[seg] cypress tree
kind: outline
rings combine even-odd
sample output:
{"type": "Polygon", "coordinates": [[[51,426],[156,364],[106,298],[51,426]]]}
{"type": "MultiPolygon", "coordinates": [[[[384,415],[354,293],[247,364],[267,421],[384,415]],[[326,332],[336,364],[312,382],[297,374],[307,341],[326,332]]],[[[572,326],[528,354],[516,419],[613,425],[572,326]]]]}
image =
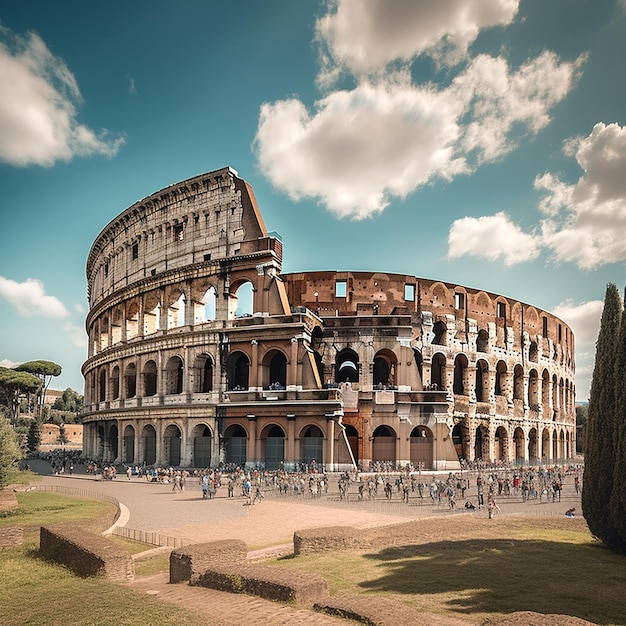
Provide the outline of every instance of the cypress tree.
{"type": "Polygon", "coordinates": [[[615,383],[615,359],[621,312],[621,300],[615,284],[609,283],[606,289],[604,304],[596,347],[595,363],[589,398],[587,427],[584,447],[585,465],[583,477],[582,506],[585,519],[592,534],[607,545],[614,547],[619,543],[618,535],[609,512],[610,501],[613,489],[613,476],[615,461],[614,415],[616,394],[615,383]]]}
{"type": "Polygon", "coordinates": [[[617,533],[616,543],[612,547],[626,554],[626,306],[622,313],[618,341],[616,347],[614,382],[616,393],[613,430],[614,434],[614,457],[615,461],[613,473],[613,487],[610,502],[610,514],[611,522],[617,533]]]}

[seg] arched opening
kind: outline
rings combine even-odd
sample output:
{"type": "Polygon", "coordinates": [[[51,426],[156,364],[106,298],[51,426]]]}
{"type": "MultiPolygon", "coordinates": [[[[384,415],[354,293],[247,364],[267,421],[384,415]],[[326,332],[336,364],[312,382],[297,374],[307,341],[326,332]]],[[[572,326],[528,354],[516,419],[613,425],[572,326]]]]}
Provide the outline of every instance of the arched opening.
{"type": "Polygon", "coordinates": [[[466,452],[464,449],[464,431],[466,430],[463,426],[462,421],[455,424],[452,430],[451,435],[456,454],[459,459],[467,459],[466,452]]]}
{"type": "Polygon", "coordinates": [[[515,366],[513,374],[513,396],[514,400],[518,400],[523,401],[524,397],[524,372],[522,366],[518,364],[515,366]]]}
{"type": "Polygon", "coordinates": [[[390,426],[380,425],[374,431],[372,437],[372,460],[376,462],[390,462],[395,463],[396,459],[396,433],[390,426]]]}
{"type": "Polygon", "coordinates": [[[475,391],[477,402],[488,403],[489,401],[489,367],[487,362],[483,360],[479,360],[476,365],[475,391]]]}
{"type": "Polygon", "coordinates": [[[182,359],[176,355],[168,360],[165,370],[165,394],[181,394],[183,391],[183,371],[184,371],[182,359]]]}
{"type": "Polygon", "coordinates": [[[433,469],[433,459],[434,439],[432,431],[425,426],[421,425],[412,430],[410,436],[410,460],[414,467],[422,469],[433,469]]]}
{"type": "Polygon", "coordinates": [[[465,388],[465,382],[466,378],[465,375],[468,365],[468,360],[466,356],[462,354],[456,356],[454,364],[453,393],[456,395],[469,395],[467,390],[465,388]]]}
{"type": "Polygon", "coordinates": [[[549,429],[545,428],[542,433],[541,451],[542,462],[551,458],[550,439],[551,441],[549,429]]]}
{"type": "Polygon", "coordinates": [[[149,359],[144,366],[143,370],[144,392],[144,396],[152,396],[156,395],[157,391],[157,370],[155,361],[149,359]]]}
{"type": "Polygon", "coordinates": [[[495,387],[494,391],[496,396],[504,396],[506,393],[506,383],[507,367],[505,361],[498,361],[496,366],[495,387]]]}
{"type": "Polygon", "coordinates": [[[433,335],[432,339],[431,344],[436,345],[440,345],[444,346],[447,345],[447,325],[442,321],[437,321],[433,327],[433,335]]]}
{"type": "Polygon", "coordinates": [[[120,395],[120,369],[117,365],[113,367],[111,375],[111,391],[112,399],[115,400],[119,399],[120,395]]]}
{"type": "Polygon", "coordinates": [[[252,316],[254,312],[254,288],[251,282],[246,281],[235,287],[234,291],[231,291],[229,299],[229,319],[248,317],[252,316]]]}
{"type": "Polygon", "coordinates": [[[156,431],[152,425],[145,425],[142,431],[142,437],[141,435],[143,458],[145,464],[150,466],[156,464],[156,431]]]}
{"type": "Polygon", "coordinates": [[[539,407],[539,380],[537,371],[533,368],[529,373],[528,401],[529,406],[532,411],[537,411],[539,407]]]}
{"type": "Polygon", "coordinates": [[[323,462],[324,437],[320,428],[316,426],[309,426],[301,433],[300,440],[300,462],[306,464],[310,464],[313,460],[319,467],[323,462]]]}
{"type": "Polygon", "coordinates": [[[508,461],[508,434],[506,430],[502,425],[496,429],[494,439],[494,452],[496,460],[504,461],[508,461]]]}
{"type": "Polygon", "coordinates": [[[178,426],[171,424],[167,426],[164,432],[164,452],[167,465],[171,467],[176,467],[180,465],[181,455],[181,432],[178,426]]]}
{"type": "Polygon", "coordinates": [[[103,367],[99,373],[99,402],[106,402],[106,391],[107,375],[106,371],[103,367]]]}
{"type": "Polygon", "coordinates": [[[139,330],[139,303],[134,299],[128,306],[126,310],[125,322],[126,326],[126,339],[129,340],[138,336],[139,330]]]}
{"type": "Polygon", "coordinates": [[[135,461],[134,446],[135,448],[135,431],[133,427],[129,425],[127,425],[124,430],[123,439],[123,462],[127,464],[133,464],[135,461]]]}
{"type": "Polygon", "coordinates": [[[235,351],[229,355],[226,363],[227,377],[227,386],[229,390],[237,391],[240,390],[247,390],[249,385],[249,373],[250,363],[247,355],[243,352],[235,351]]]}
{"type": "Polygon", "coordinates": [[[437,353],[433,355],[431,363],[431,385],[433,389],[444,390],[446,389],[446,377],[445,372],[446,360],[444,355],[440,353],[437,353]]]}
{"type": "Polygon", "coordinates": [[[212,433],[209,427],[203,424],[201,424],[194,427],[191,434],[193,441],[193,466],[199,468],[209,468],[211,464],[212,436],[212,433]]]}
{"type": "Polygon", "coordinates": [[[386,350],[377,353],[374,359],[373,366],[373,383],[375,388],[383,389],[386,388],[395,387],[395,379],[397,359],[394,353],[386,350]]]}
{"type": "Polygon", "coordinates": [[[167,311],[167,329],[173,329],[184,325],[185,321],[186,299],[184,292],[176,290],[179,294],[176,300],[169,305],[167,311]]]}
{"type": "Polygon", "coordinates": [[[480,426],[476,428],[475,434],[474,455],[474,460],[482,460],[489,461],[489,450],[488,429],[484,426],[480,426]]]}
{"type": "Polygon", "coordinates": [[[262,374],[262,387],[278,390],[286,388],[287,382],[287,358],[280,350],[270,350],[264,357],[261,370],[262,374]]]}
{"type": "Polygon", "coordinates": [[[486,353],[488,352],[489,342],[489,334],[484,328],[478,331],[476,343],[477,352],[486,353]]]}
{"type": "Polygon", "coordinates": [[[269,470],[279,469],[284,461],[284,456],[285,434],[282,428],[277,425],[270,425],[264,429],[261,436],[262,448],[264,448],[264,456],[265,468],[269,470]]]}
{"type": "Polygon", "coordinates": [[[529,432],[528,439],[528,459],[529,463],[533,464],[537,464],[541,461],[539,453],[538,442],[538,434],[536,429],[532,428],[529,432]]]}
{"type": "Polygon", "coordinates": [[[160,296],[155,293],[147,296],[145,301],[144,310],[144,335],[150,335],[155,333],[160,329],[161,325],[162,305],[161,307],[160,296]]]}
{"type": "Polygon", "coordinates": [[[201,302],[204,307],[204,321],[212,321],[216,319],[216,290],[212,285],[205,293],[201,301],[201,302]]]}
{"type": "Polygon", "coordinates": [[[117,425],[114,424],[110,427],[107,439],[108,454],[107,457],[110,461],[115,461],[118,457],[118,449],[119,433],[117,425]]]}
{"type": "Polygon", "coordinates": [[[515,459],[518,463],[524,462],[525,457],[525,440],[524,433],[521,427],[516,427],[514,433],[515,459]]]}
{"type": "Polygon", "coordinates": [[[530,344],[529,349],[529,361],[534,363],[538,363],[539,354],[538,350],[538,346],[536,342],[534,341],[533,340],[530,344]]]}
{"type": "Polygon", "coordinates": [[[340,352],[336,357],[335,376],[335,383],[348,382],[354,383],[359,381],[359,375],[358,356],[353,350],[345,349],[340,352]]]}
{"type": "Polygon", "coordinates": [[[244,428],[240,425],[235,424],[228,427],[224,432],[225,463],[240,467],[244,467],[247,459],[247,434],[244,428]]]}
{"type": "Polygon", "coordinates": [[[136,383],[137,377],[136,366],[134,363],[130,363],[126,368],[125,372],[126,388],[126,398],[134,398],[136,395],[136,383]]]}

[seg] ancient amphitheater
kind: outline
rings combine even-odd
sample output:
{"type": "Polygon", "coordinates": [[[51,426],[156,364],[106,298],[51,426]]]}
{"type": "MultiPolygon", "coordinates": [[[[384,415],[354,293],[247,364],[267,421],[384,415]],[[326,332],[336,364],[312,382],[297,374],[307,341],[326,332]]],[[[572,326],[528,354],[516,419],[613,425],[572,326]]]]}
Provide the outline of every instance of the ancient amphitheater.
{"type": "Polygon", "coordinates": [[[303,463],[332,471],[380,464],[442,470],[459,468],[459,459],[521,463],[556,462],[573,456],[575,448],[574,335],[568,326],[550,313],[505,296],[412,275],[357,271],[315,271],[282,275],[283,244],[278,234],[267,231],[251,187],[229,166],[170,186],[132,205],[104,228],[93,244],[87,261],[89,354],[85,364],[84,453],[97,459],[133,464],[208,467],[221,463],[291,469],[303,463]]]}

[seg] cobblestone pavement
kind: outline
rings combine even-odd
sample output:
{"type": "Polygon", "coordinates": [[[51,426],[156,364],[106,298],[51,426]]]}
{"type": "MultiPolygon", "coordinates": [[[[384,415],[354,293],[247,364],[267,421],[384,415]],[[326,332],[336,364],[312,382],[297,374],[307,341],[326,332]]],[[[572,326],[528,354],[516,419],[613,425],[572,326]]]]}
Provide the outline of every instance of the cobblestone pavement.
{"type": "MultiPolygon", "coordinates": [[[[228,498],[225,488],[220,489],[213,500],[203,500],[199,485],[189,482],[185,491],[173,491],[171,484],[149,483],[144,479],[120,475],[113,481],[101,481],[80,471],[80,466],[73,475],[50,475],[49,464],[35,460],[30,467],[43,475],[42,484],[82,490],[85,494],[100,494],[118,499],[126,513],[118,522],[132,529],[148,531],[194,543],[233,538],[244,540],[253,557],[265,552],[274,554],[291,553],[293,534],[296,530],[327,526],[350,526],[362,528],[405,522],[411,518],[440,518],[443,526],[446,519],[469,515],[475,518],[487,518],[486,508],[468,514],[463,508],[451,510],[446,506],[433,506],[429,498],[422,500],[412,495],[408,504],[402,503],[397,493],[390,502],[381,496],[374,501],[358,501],[356,492],[350,492],[347,501],[340,501],[331,478],[329,495],[317,500],[295,496],[279,496],[266,491],[266,497],[255,505],[248,505],[243,497],[228,498]]],[[[350,621],[251,597],[192,587],[184,584],[170,585],[166,573],[136,580],[131,586],[167,601],[205,612],[216,626],[294,624],[348,624],[350,621]]],[[[520,497],[499,498],[500,515],[523,515],[562,516],[567,508],[574,507],[580,512],[580,499],[574,492],[573,477],[566,478],[561,502],[533,500],[523,503],[520,497]]],[[[456,626],[473,622],[428,615],[427,623],[439,626],[456,626]]]]}

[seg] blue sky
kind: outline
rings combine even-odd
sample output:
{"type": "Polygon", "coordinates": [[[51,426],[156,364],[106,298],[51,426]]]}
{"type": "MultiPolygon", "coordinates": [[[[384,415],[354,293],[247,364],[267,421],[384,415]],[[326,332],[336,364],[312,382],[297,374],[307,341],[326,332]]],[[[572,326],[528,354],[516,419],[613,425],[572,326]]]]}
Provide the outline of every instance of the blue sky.
{"type": "Polygon", "coordinates": [[[136,201],[172,183],[229,165],[252,185],[268,229],[279,231],[285,242],[283,272],[329,269],[390,271],[438,279],[499,293],[556,313],[573,327],[577,341],[577,400],[587,399],[602,301],[608,281],[623,289],[626,254],[626,97],[626,1],[620,0],[440,0],[436,2],[391,0],[292,1],[133,0],[92,3],[75,0],[0,0],[0,366],[47,358],[62,365],[63,373],[51,386],[82,390],[80,367],[86,356],[86,258],[94,238],[109,221],[136,201]]]}

